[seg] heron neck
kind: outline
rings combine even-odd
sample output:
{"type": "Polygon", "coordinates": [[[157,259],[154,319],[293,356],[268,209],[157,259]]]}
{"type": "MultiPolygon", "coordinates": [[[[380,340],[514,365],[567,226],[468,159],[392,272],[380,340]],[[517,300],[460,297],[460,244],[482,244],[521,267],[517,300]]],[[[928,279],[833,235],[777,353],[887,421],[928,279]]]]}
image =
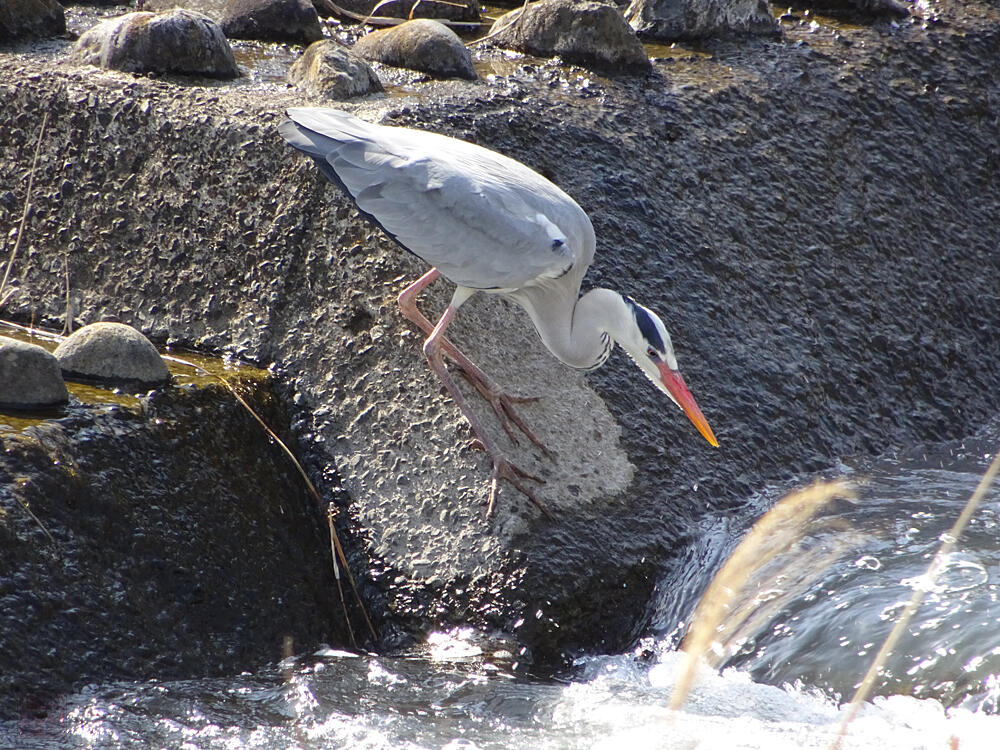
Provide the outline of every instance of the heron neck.
{"type": "Polygon", "coordinates": [[[599,288],[589,291],[578,299],[561,298],[556,290],[551,290],[530,300],[521,300],[532,319],[543,342],[553,355],[565,364],[578,369],[592,369],[601,365],[609,356],[618,332],[624,330],[630,314],[622,296],[611,290],[599,288]]]}

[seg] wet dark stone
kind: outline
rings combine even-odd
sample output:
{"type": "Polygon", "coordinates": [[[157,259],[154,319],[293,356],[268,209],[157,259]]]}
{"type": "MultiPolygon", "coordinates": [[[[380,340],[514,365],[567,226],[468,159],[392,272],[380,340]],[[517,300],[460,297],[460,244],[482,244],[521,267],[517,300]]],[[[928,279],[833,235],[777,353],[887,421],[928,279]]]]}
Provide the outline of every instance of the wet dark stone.
{"type": "Polygon", "coordinates": [[[758,35],[776,36],[781,32],[765,0],[632,0],[624,13],[626,19],[642,38],[666,41],[690,40],[758,35]]]}
{"type": "MultiPolygon", "coordinates": [[[[480,4],[475,0],[450,0],[446,2],[437,2],[433,0],[394,0],[388,3],[381,0],[336,0],[335,5],[356,15],[365,16],[371,15],[385,17],[409,19],[418,18],[444,19],[454,21],[478,21],[480,17],[480,4]]],[[[317,9],[321,15],[330,15],[337,16],[338,12],[331,3],[324,0],[317,0],[317,9]]]]}
{"type": "Polygon", "coordinates": [[[310,44],[323,38],[322,30],[316,10],[308,0],[228,0],[220,18],[220,24],[225,35],[230,38],[288,42],[310,44]]]}
{"type": "Polygon", "coordinates": [[[470,53],[460,38],[450,29],[439,22],[427,19],[420,19],[405,22],[397,26],[373,32],[359,39],[353,47],[354,52],[368,60],[424,72],[439,78],[454,77],[474,80],[478,78],[470,53]]]}
{"type": "Polygon", "coordinates": [[[791,2],[792,7],[810,8],[818,12],[825,12],[852,17],[868,18],[881,16],[896,17],[908,16],[910,12],[906,3],[898,0],[811,0],[807,2],[791,2]]]}
{"type": "Polygon", "coordinates": [[[0,41],[7,41],[25,38],[58,36],[66,32],[65,12],[61,4],[55,0],[6,0],[0,7],[0,41]]]}
{"type": "MultiPolygon", "coordinates": [[[[223,388],[174,389],[147,398],[140,413],[122,407],[99,413],[75,406],[68,416],[16,432],[0,431],[0,544],[0,717],[41,713],[60,696],[93,681],[160,679],[229,674],[281,659],[286,637],[297,651],[324,642],[344,642],[344,631],[321,517],[291,465],[250,416],[223,388]]],[[[252,404],[277,428],[283,421],[268,393],[247,389],[252,404]]]]}

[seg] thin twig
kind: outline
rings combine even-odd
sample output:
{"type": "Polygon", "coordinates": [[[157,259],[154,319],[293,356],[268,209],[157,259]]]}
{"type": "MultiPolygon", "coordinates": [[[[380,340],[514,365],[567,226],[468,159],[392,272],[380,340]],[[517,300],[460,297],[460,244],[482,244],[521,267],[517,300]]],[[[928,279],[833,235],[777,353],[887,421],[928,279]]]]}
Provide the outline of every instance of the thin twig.
{"type": "Polygon", "coordinates": [[[32,325],[24,325],[8,320],[0,319],[0,325],[22,332],[33,338],[41,338],[53,342],[60,343],[65,337],[57,333],[40,329],[34,327],[32,319],[32,325]]]}
{"type": "MultiPolygon", "coordinates": [[[[332,14],[368,25],[379,26],[394,26],[404,23],[408,19],[377,16],[370,16],[353,12],[338,5],[331,0],[318,0],[321,6],[332,14]]],[[[465,29],[475,29],[487,24],[480,21],[452,21],[445,19],[434,19],[450,28],[465,29]]]]}
{"type": "Polygon", "coordinates": [[[69,271],[69,250],[64,246],[64,269],[65,291],[65,311],[64,324],[62,334],[65,336],[73,333],[73,318],[71,308],[71,291],[69,271]]]}
{"type": "Polygon", "coordinates": [[[348,627],[348,632],[353,646],[357,648],[358,646],[353,633],[340,580],[340,567],[338,561],[337,536],[334,525],[334,521],[337,511],[337,506],[332,502],[328,504],[327,512],[327,516],[330,534],[331,548],[331,556],[333,564],[338,593],[344,614],[348,627]]]}
{"type": "Polygon", "coordinates": [[[0,282],[0,307],[13,295],[13,289],[5,295],[4,293],[22,241],[31,204],[30,199],[41,146],[48,117],[48,111],[44,111],[35,150],[30,170],[22,215],[15,243],[8,261],[3,278],[0,282]]]}
{"type": "Polygon", "coordinates": [[[1000,451],[998,451],[950,531],[941,537],[942,541],[920,585],[916,586],[911,597],[892,630],[886,639],[854,695],[841,722],[837,736],[831,746],[831,750],[838,750],[846,734],[848,726],[856,717],[861,706],[869,697],[876,679],[901,638],[922,601],[928,588],[933,585],[940,570],[1000,471],[1000,451]]]}
{"type": "Polygon", "coordinates": [[[54,546],[58,546],[53,536],[36,514],[31,510],[27,502],[22,498],[18,498],[19,502],[23,508],[36,523],[38,525],[54,546]]]}
{"type": "Polygon", "coordinates": [[[524,0],[524,4],[518,9],[516,9],[509,14],[514,16],[508,23],[497,29],[491,29],[489,33],[482,37],[466,43],[466,47],[471,47],[487,40],[512,27],[524,17],[524,12],[529,4],[529,0],[524,0]]]}

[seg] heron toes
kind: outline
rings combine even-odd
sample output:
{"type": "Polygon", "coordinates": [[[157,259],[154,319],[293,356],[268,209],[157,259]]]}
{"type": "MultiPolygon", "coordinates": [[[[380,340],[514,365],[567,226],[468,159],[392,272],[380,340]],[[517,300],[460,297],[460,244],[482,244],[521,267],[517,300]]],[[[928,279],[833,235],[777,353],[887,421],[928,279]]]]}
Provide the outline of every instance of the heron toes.
{"type": "Polygon", "coordinates": [[[499,491],[499,480],[505,479],[527,498],[550,520],[555,519],[544,503],[536,497],[534,493],[526,487],[523,480],[529,480],[544,485],[545,480],[522,469],[500,454],[492,452],[479,438],[474,438],[469,446],[478,450],[482,450],[490,454],[494,466],[492,475],[486,515],[488,518],[492,514],[499,491]]]}
{"type": "Polygon", "coordinates": [[[521,469],[504,458],[494,458],[494,467],[489,496],[486,515],[488,517],[492,514],[499,491],[499,481],[504,478],[511,484],[539,509],[548,519],[554,520],[554,517],[545,504],[534,495],[524,484],[522,479],[527,479],[544,484],[544,480],[521,469]]]}
{"type": "Polygon", "coordinates": [[[540,401],[540,397],[522,397],[510,396],[489,380],[480,372],[468,369],[459,365],[463,376],[474,386],[484,399],[488,402],[511,441],[516,445],[520,445],[514,426],[519,430],[548,457],[552,459],[552,453],[545,444],[541,441],[521,418],[514,407],[515,404],[530,403],[540,401]]]}

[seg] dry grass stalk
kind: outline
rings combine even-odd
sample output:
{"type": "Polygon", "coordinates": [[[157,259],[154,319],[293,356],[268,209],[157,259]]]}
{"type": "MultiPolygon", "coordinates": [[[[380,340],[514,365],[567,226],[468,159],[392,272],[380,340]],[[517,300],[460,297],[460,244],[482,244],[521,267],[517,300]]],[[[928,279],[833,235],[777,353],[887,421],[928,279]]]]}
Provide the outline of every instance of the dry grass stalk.
{"type": "Polygon", "coordinates": [[[939,573],[958,540],[995,480],[1000,469],[1000,451],[998,451],[949,532],[941,536],[942,542],[924,576],[923,585],[916,586],[910,599],[873,661],[846,710],[836,738],[831,746],[831,750],[838,750],[846,734],[848,726],[856,717],[861,706],[869,697],[877,679],[920,605],[928,589],[933,586],[939,573]]]}
{"type": "MultiPolygon", "coordinates": [[[[840,524],[824,524],[834,534],[821,546],[809,549],[796,545],[778,558],[780,563],[775,571],[758,568],[752,575],[756,581],[774,581],[775,587],[754,593],[754,585],[744,585],[743,596],[734,600],[728,609],[732,612],[718,628],[711,652],[703,657],[713,668],[718,668],[737,651],[737,647],[762,629],[774,614],[803,594],[829,566],[842,557],[847,550],[857,546],[867,537],[840,524]]],[[[822,528],[814,524],[809,527],[810,534],[814,534],[822,528]]]]}
{"type": "Polygon", "coordinates": [[[529,4],[530,0],[524,0],[524,4],[517,10],[517,14],[507,23],[503,27],[493,30],[492,28],[489,33],[484,36],[466,43],[466,47],[472,47],[493,37],[505,30],[512,27],[523,18],[525,10],[529,4]]]}
{"type": "MultiPolygon", "coordinates": [[[[678,676],[669,705],[671,709],[678,709],[687,697],[701,660],[714,649],[722,632],[734,633],[756,611],[753,602],[731,615],[733,604],[740,596],[751,576],[801,540],[816,512],[833,499],[840,497],[855,497],[851,488],[844,482],[818,483],[784,497],[765,515],[754,526],[713,579],[698,605],[681,649],[687,654],[686,664],[678,676]]],[[[829,564],[841,552],[839,546],[835,552],[818,555],[809,565],[829,564]]],[[[793,565],[799,570],[804,569],[799,559],[793,565]]],[[[791,571],[791,563],[784,568],[791,571]]]]}
{"type": "Polygon", "coordinates": [[[8,259],[3,277],[0,281],[0,310],[13,294],[14,290],[4,293],[23,238],[27,220],[31,206],[30,200],[41,147],[49,113],[46,110],[43,114],[31,167],[29,172],[26,192],[22,215],[14,246],[8,259]]]}

